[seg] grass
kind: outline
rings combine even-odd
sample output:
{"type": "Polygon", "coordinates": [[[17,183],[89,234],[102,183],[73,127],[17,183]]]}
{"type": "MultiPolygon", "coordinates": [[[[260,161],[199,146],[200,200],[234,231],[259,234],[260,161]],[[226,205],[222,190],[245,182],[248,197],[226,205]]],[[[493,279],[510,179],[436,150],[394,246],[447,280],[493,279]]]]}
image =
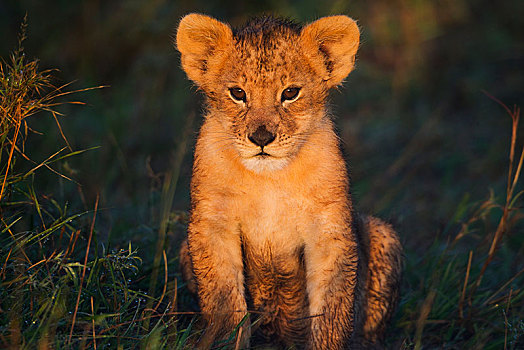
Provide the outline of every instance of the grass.
{"type": "Polygon", "coordinates": [[[516,107],[512,110],[496,99],[489,96],[503,107],[512,120],[512,126],[506,194],[502,201],[491,192],[487,200],[470,204],[466,197],[457,208],[455,216],[443,233],[448,237],[448,241],[436,240],[423,259],[408,254],[406,272],[407,289],[402,300],[397,327],[404,329],[404,348],[415,348],[520,349],[524,344],[524,291],[522,287],[524,280],[524,269],[519,258],[522,253],[523,238],[518,234],[522,228],[520,221],[523,217],[522,209],[515,205],[523,192],[515,193],[521,173],[524,155],[524,147],[519,153],[516,147],[520,110],[516,107]]]}
{"type": "MultiPolygon", "coordinates": [[[[56,70],[41,70],[38,60],[28,60],[24,52],[25,28],[23,24],[18,47],[7,62],[3,62],[0,69],[0,99],[1,115],[0,156],[2,188],[0,194],[0,348],[59,348],[129,349],[190,348],[199,335],[197,310],[177,272],[177,245],[187,223],[187,212],[176,210],[176,196],[188,171],[184,168],[187,145],[191,143],[194,121],[191,113],[182,130],[174,152],[160,175],[152,159],[148,204],[131,204],[130,212],[151,211],[150,219],[139,225],[127,224],[124,215],[111,222],[106,199],[88,186],[79,186],[75,177],[75,164],[99,150],[75,150],[62,123],[64,117],[59,111],[82,102],[66,100],[89,89],[68,91],[70,84],[54,86],[56,70]],[[34,128],[46,117],[56,126],[45,131],[53,142],[47,144],[45,156],[37,152],[39,132],[34,128]],[[58,188],[65,188],[63,196],[58,188]]],[[[390,349],[521,349],[524,345],[524,293],[522,199],[520,177],[523,162],[518,133],[520,112],[495,101],[503,107],[499,113],[510,115],[511,127],[503,139],[509,141],[509,156],[496,155],[508,159],[506,185],[493,184],[493,189],[482,188],[488,197],[484,200],[467,194],[469,187],[455,185],[463,199],[452,203],[446,225],[421,234],[420,241],[433,243],[422,246],[406,241],[406,264],[401,301],[387,340],[390,349]]],[[[368,187],[383,190],[410,165],[421,167],[417,157],[421,149],[432,155],[430,131],[445,124],[442,116],[423,123],[386,174],[386,179],[368,187]]],[[[134,168],[121,144],[121,125],[113,118],[114,144],[119,150],[119,176],[109,174],[133,190],[141,185],[125,177],[134,168]]],[[[387,210],[402,192],[416,193],[416,189],[408,190],[401,183],[421,185],[408,176],[385,196],[370,195],[378,200],[379,211],[387,210]]],[[[395,75],[395,89],[405,89],[408,83],[398,77],[415,74],[415,60],[395,75]]],[[[389,42],[390,31],[382,31],[383,41],[389,42]]],[[[410,50],[422,43],[413,38],[410,50]]],[[[484,160],[480,157],[469,162],[472,166],[484,160]]],[[[364,180],[355,187],[366,185],[364,180]]],[[[447,191],[443,184],[438,190],[447,191]]]]}
{"type": "Polygon", "coordinates": [[[25,38],[25,24],[23,24],[18,49],[12,54],[10,62],[0,65],[0,89],[1,127],[0,152],[3,184],[0,199],[0,258],[2,266],[0,272],[0,343],[2,348],[80,348],[129,347],[137,341],[145,347],[158,347],[169,339],[183,344],[188,337],[183,330],[175,330],[176,319],[171,311],[176,303],[176,281],[174,299],[166,300],[173,295],[166,296],[167,278],[167,259],[163,252],[165,283],[161,296],[151,296],[138,287],[145,275],[139,273],[142,261],[130,242],[127,249],[106,249],[97,242],[96,220],[99,209],[97,200],[93,209],[81,212],[71,212],[67,203],[59,203],[51,195],[39,193],[34,185],[36,177],[50,176],[43,169],[50,170],[53,176],[73,182],[70,178],[56,170],[53,166],[63,163],[71,157],[78,156],[85,151],[73,151],[65,137],[59,121],[60,113],[54,109],[65,103],[80,104],[80,102],[62,101],[63,97],[88,90],[65,91],[68,85],[57,87],[53,86],[53,71],[40,71],[37,60],[27,61],[22,44],[25,38]],[[29,117],[40,118],[45,114],[50,115],[56,123],[57,134],[66,145],[40,162],[32,160],[24,150],[35,132],[30,125],[29,117]],[[163,339],[159,335],[166,331],[174,336],[163,339]],[[142,326],[146,323],[152,327],[142,326]]]}

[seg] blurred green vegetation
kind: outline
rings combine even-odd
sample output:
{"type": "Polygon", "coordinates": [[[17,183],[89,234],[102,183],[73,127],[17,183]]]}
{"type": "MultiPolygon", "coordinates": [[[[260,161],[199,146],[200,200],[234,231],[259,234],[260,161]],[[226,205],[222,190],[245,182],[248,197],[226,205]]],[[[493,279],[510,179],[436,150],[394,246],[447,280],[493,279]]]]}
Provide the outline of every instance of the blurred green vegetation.
{"type": "MultiPolygon", "coordinates": [[[[67,1],[5,0],[0,3],[0,57],[6,58],[17,45],[17,34],[24,15],[28,14],[28,37],[25,43],[25,56],[39,58],[41,68],[58,68],[58,82],[74,80],[73,89],[104,85],[108,87],[74,95],[88,106],[67,105],[60,107],[60,124],[73,150],[101,147],[59,163],[60,171],[78,183],[50,176],[34,177],[34,185],[74,212],[92,211],[99,197],[96,229],[98,246],[126,249],[130,240],[143,260],[143,276],[159,274],[158,287],[141,278],[135,288],[160,293],[163,277],[153,266],[163,265],[160,253],[165,248],[170,282],[176,279],[177,244],[184,235],[185,212],[189,207],[189,186],[193,143],[201,121],[202,99],[180,69],[179,56],[171,43],[178,20],[189,12],[203,12],[238,26],[251,16],[268,12],[307,22],[329,14],[347,14],[358,20],[363,35],[356,68],[343,87],[331,94],[332,108],[350,165],[354,196],[360,209],[391,221],[400,233],[407,255],[404,297],[395,325],[405,330],[390,342],[410,348],[416,337],[413,323],[430,300],[437,304],[428,317],[433,320],[450,319],[457,301],[446,296],[459,297],[462,286],[448,283],[446,288],[435,287],[441,272],[452,271],[444,277],[463,282],[469,250],[489,246],[501,213],[495,208],[473,224],[472,233],[448,250],[448,245],[494,190],[496,203],[503,205],[507,178],[507,162],[511,136],[511,121],[502,107],[485,94],[484,90],[509,106],[523,105],[524,81],[524,1],[450,0],[379,0],[371,2],[270,0],[254,2],[220,1],[113,0],[67,1]],[[432,289],[443,291],[430,299],[432,289]]],[[[494,292],[524,266],[524,226],[518,221],[504,237],[499,253],[484,276],[485,291],[494,292]]],[[[29,118],[30,127],[43,133],[32,136],[24,151],[39,163],[66,144],[56,131],[56,122],[51,118],[29,118]]],[[[475,333],[474,326],[430,323],[427,344],[438,344],[437,338],[447,339],[449,347],[474,343],[453,343],[467,336],[459,330],[475,333]]],[[[492,310],[500,320],[523,320],[522,295],[516,292],[520,276],[506,287],[519,295],[514,313],[492,310]]],[[[473,255],[472,265],[477,275],[488,251],[484,249],[473,255]]],[[[190,300],[181,289],[181,305],[191,309],[190,300]]],[[[524,140],[521,122],[516,150],[521,150],[524,140]]],[[[515,336],[524,333],[514,321],[515,336]]],[[[522,208],[522,196],[513,206],[522,208]]]]}

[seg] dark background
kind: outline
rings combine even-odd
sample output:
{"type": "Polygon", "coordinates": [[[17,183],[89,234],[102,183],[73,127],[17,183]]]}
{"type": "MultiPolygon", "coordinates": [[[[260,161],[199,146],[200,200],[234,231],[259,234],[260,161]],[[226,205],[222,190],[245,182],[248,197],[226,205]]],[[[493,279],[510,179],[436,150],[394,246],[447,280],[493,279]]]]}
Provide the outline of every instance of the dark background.
{"type": "MultiPolygon", "coordinates": [[[[72,99],[86,102],[86,106],[61,106],[60,111],[67,115],[59,120],[74,150],[101,146],[61,165],[61,171],[75,178],[82,186],[53,179],[46,184],[48,192],[78,208],[93,208],[96,195],[100,194],[99,234],[118,246],[131,240],[144,257],[151,256],[161,215],[164,174],[179,174],[173,203],[167,203],[172,211],[187,211],[189,207],[189,185],[194,141],[202,118],[202,97],[180,69],[179,55],[173,46],[174,32],[182,15],[192,12],[204,13],[237,26],[253,15],[271,13],[306,22],[331,14],[346,14],[358,20],[362,33],[356,68],[341,88],[331,94],[332,109],[349,163],[357,206],[364,212],[373,213],[392,222],[399,232],[413,267],[434,242],[445,242],[456,232],[449,227],[461,204],[473,205],[488,198],[492,189],[501,202],[504,198],[511,131],[511,119],[502,107],[486,95],[492,95],[509,106],[522,105],[524,88],[524,1],[458,0],[297,1],[275,0],[253,2],[235,1],[136,1],[55,1],[1,0],[0,7],[0,56],[6,59],[16,47],[20,24],[27,13],[28,26],[25,53],[30,58],[38,57],[42,68],[56,68],[57,85],[74,81],[72,88],[79,89],[103,85],[107,87],[73,95],[72,99]],[[185,150],[182,164],[175,159],[185,150]]],[[[40,161],[63,144],[52,118],[35,119],[29,124],[44,135],[33,135],[31,154],[40,161]]],[[[522,229],[519,235],[513,235],[509,243],[522,254],[522,229]]],[[[517,140],[517,150],[522,148],[522,134],[517,140]]],[[[174,240],[185,234],[179,229],[174,240]]],[[[176,257],[175,248],[168,255],[176,257]]]]}

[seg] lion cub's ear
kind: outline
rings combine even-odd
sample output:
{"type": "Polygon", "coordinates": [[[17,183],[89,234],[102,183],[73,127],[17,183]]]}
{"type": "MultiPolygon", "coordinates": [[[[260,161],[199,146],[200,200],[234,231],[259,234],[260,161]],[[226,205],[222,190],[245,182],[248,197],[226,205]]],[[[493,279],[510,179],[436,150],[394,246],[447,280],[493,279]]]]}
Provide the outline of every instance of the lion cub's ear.
{"type": "Polygon", "coordinates": [[[303,28],[300,36],[303,45],[309,50],[315,50],[312,52],[319,52],[325,66],[323,70],[327,70],[327,75],[325,79],[330,87],[340,84],[343,80],[352,70],[354,66],[355,57],[359,44],[359,39],[360,33],[356,23],[352,18],[342,15],[321,18],[303,28]]]}
{"type": "Polygon", "coordinates": [[[202,86],[204,82],[203,76],[208,68],[209,58],[216,58],[231,45],[233,36],[231,28],[227,25],[209,16],[193,13],[183,17],[178,27],[176,37],[176,45],[181,54],[181,60],[182,66],[188,77],[197,84],[202,86]]]}

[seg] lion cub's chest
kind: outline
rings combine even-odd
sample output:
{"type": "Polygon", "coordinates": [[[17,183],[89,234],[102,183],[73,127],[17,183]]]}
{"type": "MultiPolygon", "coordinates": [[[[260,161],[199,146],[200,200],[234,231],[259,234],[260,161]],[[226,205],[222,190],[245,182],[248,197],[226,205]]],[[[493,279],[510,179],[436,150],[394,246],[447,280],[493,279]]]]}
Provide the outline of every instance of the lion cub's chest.
{"type": "Polygon", "coordinates": [[[252,193],[242,195],[237,198],[238,211],[239,215],[237,219],[244,240],[248,240],[250,245],[256,250],[271,248],[276,255],[291,254],[304,244],[304,235],[314,227],[314,218],[308,214],[308,200],[301,195],[293,194],[284,187],[266,185],[260,187],[252,193]]]}

